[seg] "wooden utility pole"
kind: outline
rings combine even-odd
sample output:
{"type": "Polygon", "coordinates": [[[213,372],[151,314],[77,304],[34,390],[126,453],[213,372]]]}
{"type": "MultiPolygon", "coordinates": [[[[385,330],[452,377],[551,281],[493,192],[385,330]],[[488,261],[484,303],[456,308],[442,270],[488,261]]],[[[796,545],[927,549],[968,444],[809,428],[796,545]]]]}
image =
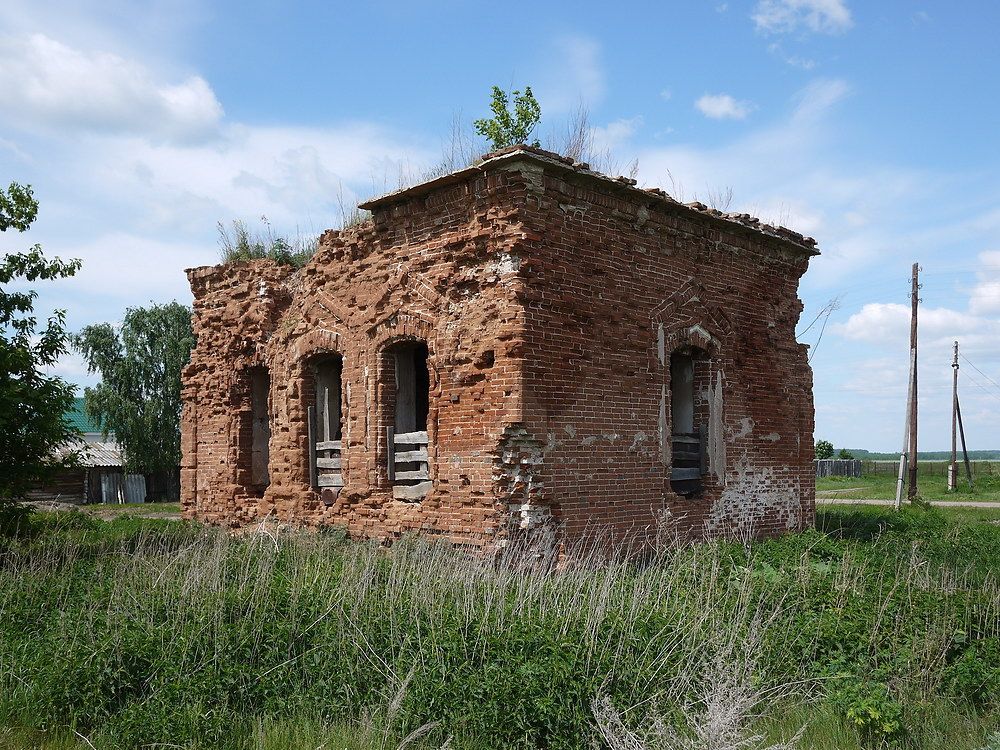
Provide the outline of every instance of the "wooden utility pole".
{"type": "Polygon", "coordinates": [[[959,361],[959,344],[956,340],[954,343],[953,368],[953,406],[952,423],[951,446],[951,459],[948,471],[948,491],[954,491],[957,489],[957,430],[958,408],[958,394],[957,387],[958,383],[959,361]]]}
{"type": "Polygon", "coordinates": [[[964,460],[970,491],[973,487],[973,482],[971,469],[966,443],[960,408],[960,405],[956,401],[956,412],[958,421],[958,425],[961,438],[964,460]]]}
{"type": "Polygon", "coordinates": [[[919,263],[914,263],[912,267],[911,310],[911,330],[910,334],[911,362],[911,391],[908,434],[909,450],[908,493],[908,499],[912,501],[917,495],[917,431],[918,399],[917,372],[917,344],[919,289],[919,263]]]}
{"type": "MultiPolygon", "coordinates": [[[[907,456],[909,448],[909,434],[911,405],[913,393],[913,382],[911,377],[908,384],[908,392],[904,417],[904,432],[898,470],[895,503],[895,509],[900,510],[905,485],[907,462],[907,456]]],[[[914,366],[914,352],[911,351],[911,374],[914,366]]]]}

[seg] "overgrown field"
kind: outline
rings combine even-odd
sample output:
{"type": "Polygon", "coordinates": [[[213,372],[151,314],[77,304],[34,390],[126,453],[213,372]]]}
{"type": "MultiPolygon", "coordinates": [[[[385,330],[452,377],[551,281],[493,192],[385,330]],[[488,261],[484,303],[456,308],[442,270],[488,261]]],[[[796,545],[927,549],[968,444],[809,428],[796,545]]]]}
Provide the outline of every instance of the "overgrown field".
{"type": "MultiPolygon", "coordinates": [[[[947,488],[947,477],[939,473],[920,474],[918,481],[919,496],[924,500],[947,501],[971,501],[1000,502],[1000,474],[983,471],[974,477],[973,487],[970,489],[965,477],[964,469],[960,465],[961,472],[956,491],[949,492],[947,488]]],[[[895,498],[897,478],[894,474],[881,473],[877,474],[866,474],[861,477],[827,477],[817,478],[817,492],[837,490],[836,497],[844,499],[860,498],[889,500],[895,498]]]]}
{"type": "Polygon", "coordinates": [[[388,549],[345,541],[334,534],[276,538],[260,533],[237,538],[184,523],[124,518],[108,523],[79,514],[35,517],[18,535],[0,539],[0,728],[3,747],[396,748],[692,748],[782,747],[804,728],[796,746],[819,749],[880,747],[972,749],[993,746],[1000,721],[1000,529],[988,514],[912,509],[902,512],[854,508],[822,512],[819,530],[762,543],[724,542],[671,549],[648,562],[582,560],[551,574],[518,563],[474,559],[444,547],[409,538],[388,549]]]}

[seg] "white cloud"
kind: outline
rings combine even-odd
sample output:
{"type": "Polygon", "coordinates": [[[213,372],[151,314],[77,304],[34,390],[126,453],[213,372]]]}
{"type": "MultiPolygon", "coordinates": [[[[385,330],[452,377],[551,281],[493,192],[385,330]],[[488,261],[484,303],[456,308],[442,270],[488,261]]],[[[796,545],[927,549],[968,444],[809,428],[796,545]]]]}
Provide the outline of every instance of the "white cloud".
{"type": "MultiPolygon", "coordinates": [[[[928,236],[929,226],[913,217],[929,217],[940,210],[940,192],[951,190],[947,176],[891,165],[852,162],[839,145],[840,113],[851,89],[844,80],[819,78],[791,97],[785,115],[767,124],[743,131],[739,137],[708,148],[678,141],[638,151],[641,182],[661,186],[680,200],[705,199],[732,186],[735,198],[730,210],[746,211],[766,221],[781,224],[817,238],[822,255],[812,261],[804,282],[807,295],[815,294],[821,304],[850,281],[850,274],[867,273],[876,261],[884,268],[894,263],[907,268],[914,256],[927,259],[943,239],[954,240],[955,224],[940,228],[941,236],[928,236]]],[[[977,226],[965,231],[978,237],[988,230],[977,226]]],[[[979,221],[994,227],[989,217],[979,221]]],[[[1000,227],[1000,211],[994,224],[1000,227]]]]}
{"type": "Polygon", "coordinates": [[[768,45],[768,51],[778,57],[790,66],[799,68],[807,71],[816,68],[816,60],[796,55],[790,55],[785,52],[781,45],[776,42],[768,45]]]}
{"type": "Polygon", "coordinates": [[[844,0],[760,0],[751,16],[758,30],[773,33],[792,33],[803,29],[811,32],[833,34],[842,33],[853,26],[852,16],[844,0]]]}
{"type": "Polygon", "coordinates": [[[106,186],[108,201],[128,206],[147,228],[167,229],[213,227],[217,220],[236,217],[253,218],[265,215],[288,232],[301,222],[316,224],[302,229],[317,232],[335,224],[339,215],[340,192],[347,203],[365,194],[393,191],[408,174],[419,174],[433,160],[430,148],[371,124],[357,123],[331,128],[232,125],[222,128],[218,138],[198,144],[156,143],[136,137],[107,139],[95,144],[85,169],[93,169],[97,183],[106,186]]]}
{"type": "Polygon", "coordinates": [[[143,64],[108,52],[87,52],[72,48],[43,34],[0,38],[0,97],[4,102],[0,117],[10,124],[26,129],[49,128],[63,132],[68,130],[103,133],[136,133],[164,139],[188,140],[204,138],[215,131],[222,116],[222,108],[208,83],[197,75],[175,82],[161,80],[143,64]]]}
{"type": "Polygon", "coordinates": [[[118,231],[114,231],[80,244],[60,247],[59,254],[65,257],[80,258],[83,262],[81,269],[66,285],[72,287],[74,296],[97,298],[115,303],[120,310],[128,305],[145,304],[151,301],[164,302],[174,299],[186,304],[190,303],[190,291],[184,269],[218,262],[219,252],[214,244],[181,243],[155,239],[118,231]]]}
{"type": "Polygon", "coordinates": [[[980,315],[996,314],[1000,316],[1000,251],[990,251],[979,254],[979,258],[982,268],[977,273],[977,282],[970,294],[969,306],[970,312],[980,315]]]}
{"type": "Polygon", "coordinates": [[[593,141],[594,150],[598,152],[610,150],[612,152],[624,145],[637,131],[643,123],[642,115],[629,118],[622,118],[614,121],[604,126],[598,126],[591,129],[591,134],[593,141]]]}
{"type": "Polygon", "coordinates": [[[712,119],[744,119],[755,107],[749,102],[737,100],[729,94],[705,94],[695,102],[695,107],[704,115],[712,119]]]}
{"type": "Polygon", "coordinates": [[[672,97],[673,93],[671,89],[667,88],[660,90],[659,97],[665,101],[669,101],[672,97]]]}
{"type": "Polygon", "coordinates": [[[555,40],[553,47],[540,63],[541,69],[536,78],[540,82],[534,89],[544,112],[555,114],[569,112],[581,104],[593,105],[603,99],[606,89],[606,76],[601,58],[602,52],[600,42],[585,36],[566,36],[555,40]]]}
{"type": "MultiPolygon", "coordinates": [[[[960,340],[964,350],[991,353],[995,350],[995,343],[1000,337],[1000,319],[988,317],[945,307],[932,307],[921,305],[918,309],[918,330],[919,342],[933,348],[938,358],[949,351],[953,341],[960,340]]],[[[885,346],[908,347],[911,309],[910,305],[898,303],[871,303],[865,305],[845,322],[832,325],[830,330],[850,340],[885,346]]]]}
{"type": "Polygon", "coordinates": [[[847,96],[851,90],[849,84],[841,79],[816,79],[796,95],[797,102],[793,117],[794,121],[803,122],[815,121],[821,118],[835,105],[847,96]]]}

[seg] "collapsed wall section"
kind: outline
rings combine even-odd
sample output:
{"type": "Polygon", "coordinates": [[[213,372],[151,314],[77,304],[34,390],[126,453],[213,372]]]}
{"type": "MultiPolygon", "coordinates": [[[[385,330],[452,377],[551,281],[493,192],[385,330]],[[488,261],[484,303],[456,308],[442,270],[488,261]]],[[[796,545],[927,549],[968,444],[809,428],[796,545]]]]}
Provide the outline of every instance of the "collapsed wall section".
{"type": "Polygon", "coordinates": [[[344,526],[354,536],[390,537],[414,530],[474,541],[495,536],[506,520],[507,504],[494,493],[495,456],[509,425],[522,421],[521,365],[523,313],[515,298],[521,279],[517,245],[521,234],[503,208],[510,182],[506,175],[482,175],[476,179],[374,210],[374,220],[348,231],[324,233],[314,259],[294,273],[264,260],[188,272],[196,296],[194,322],[198,343],[184,379],[184,514],[213,522],[239,526],[271,517],[293,524],[344,526]],[[244,486],[239,480],[245,429],[253,446],[254,400],[240,398],[254,389],[247,381],[251,368],[265,369],[270,380],[267,409],[270,426],[267,485],[244,486]],[[404,445],[389,443],[391,430],[418,442],[404,445]],[[336,389],[328,384],[331,358],[338,361],[336,389]],[[317,402],[335,392],[339,410],[317,402]],[[320,407],[312,416],[323,440],[310,431],[310,407],[320,407]],[[311,447],[319,443],[325,450],[310,457],[311,447]],[[337,419],[336,436],[324,420],[337,419]]]}

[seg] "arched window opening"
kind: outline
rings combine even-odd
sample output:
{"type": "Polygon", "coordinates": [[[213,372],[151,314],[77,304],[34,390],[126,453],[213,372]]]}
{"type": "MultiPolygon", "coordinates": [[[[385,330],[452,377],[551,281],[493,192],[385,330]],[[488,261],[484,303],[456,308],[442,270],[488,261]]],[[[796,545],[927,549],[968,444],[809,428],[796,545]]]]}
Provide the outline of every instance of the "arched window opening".
{"type": "Polygon", "coordinates": [[[703,477],[706,472],[706,455],[707,431],[703,420],[698,419],[695,394],[699,371],[707,367],[707,359],[696,356],[697,352],[689,348],[673,352],[670,359],[671,447],[672,451],[671,486],[676,493],[687,496],[698,494],[702,489],[703,477]]]}
{"type": "Polygon", "coordinates": [[[427,421],[429,412],[429,372],[427,367],[428,349],[426,343],[407,341],[395,345],[386,352],[391,358],[393,382],[386,406],[391,402],[393,411],[392,426],[387,428],[387,475],[395,497],[402,499],[419,499],[431,489],[429,465],[427,421]]]}
{"type": "Polygon", "coordinates": [[[241,411],[241,421],[239,433],[239,455],[237,463],[237,481],[254,494],[262,496],[269,484],[269,443],[271,435],[269,408],[270,379],[269,372],[266,367],[253,367],[246,370],[241,386],[244,407],[241,411]]]}
{"type": "Polygon", "coordinates": [[[310,484],[315,489],[337,489],[344,486],[342,471],[342,384],[343,359],[338,355],[330,355],[314,362],[314,403],[308,408],[309,436],[309,455],[310,484]]]}

